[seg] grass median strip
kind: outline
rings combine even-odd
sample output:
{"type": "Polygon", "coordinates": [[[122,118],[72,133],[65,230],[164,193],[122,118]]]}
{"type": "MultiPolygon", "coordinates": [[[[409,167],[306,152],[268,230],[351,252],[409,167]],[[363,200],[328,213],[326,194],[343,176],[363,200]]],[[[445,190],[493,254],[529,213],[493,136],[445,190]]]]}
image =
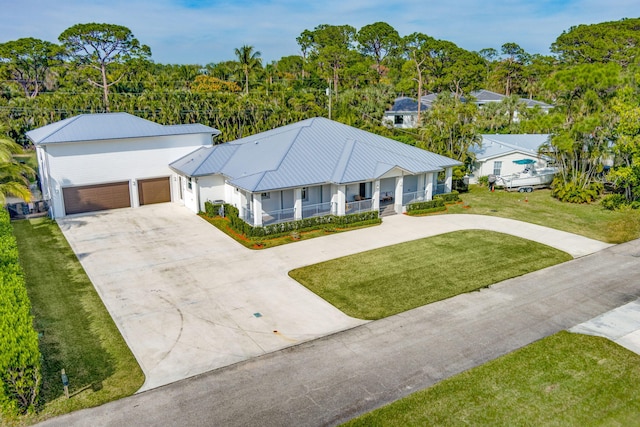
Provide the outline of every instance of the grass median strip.
{"type": "Polygon", "coordinates": [[[43,358],[43,371],[42,404],[38,413],[23,421],[27,424],[82,408],[96,406],[134,393],[144,383],[144,375],[78,260],[55,222],[42,218],[12,222],[18,245],[20,261],[25,272],[28,294],[31,301],[36,330],[41,334],[40,347],[43,358]],[[60,372],[64,368],[68,376],[71,399],[64,398],[60,372]]]}
{"type": "Polygon", "coordinates": [[[640,356],[604,338],[560,332],[514,352],[445,380],[433,386],[364,415],[345,424],[351,426],[471,425],[475,426],[552,425],[637,425],[640,408],[640,356]]]}
{"type": "Polygon", "coordinates": [[[408,242],[361,253],[293,270],[289,274],[293,278],[350,316],[365,319],[378,319],[460,294],[476,290],[504,280],[554,265],[572,259],[570,255],[542,244],[495,232],[478,230],[465,230],[408,242]]]}

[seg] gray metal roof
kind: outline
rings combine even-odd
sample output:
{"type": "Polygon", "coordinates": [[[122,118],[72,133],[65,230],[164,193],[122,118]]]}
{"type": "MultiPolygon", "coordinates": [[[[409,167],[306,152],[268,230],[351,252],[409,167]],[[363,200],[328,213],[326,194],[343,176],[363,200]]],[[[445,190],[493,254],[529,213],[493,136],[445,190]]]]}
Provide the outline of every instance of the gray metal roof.
{"type": "Polygon", "coordinates": [[[458,161],[333,121],[323,118],[313,118],[213,147],[202,148],[172,163],[170,167],[180,173],[190,176],[200,176],[218,174],[225,175],[231,184],[252,192],[262,192],[328,183],[343,184],[377,179],[393,168],[399,168],[413,174],[440,171],[447,167],[462,165],[458,161]]]}
{"type": "Polygon", "coordinates": [[[35,144],[43,144],[132,138],[179,135],[204,133],[218,136],[219,130],[199,124],[163,125],[125,113],[114,113],[82,114],[35,129],[26,133],[27,137],[35,144]]]}
{"type": "MultiPolygon", "coordinates": [[[[387,113],[415,112],[417,112],[418,107],[418,103],[416,100],[409,97],[400,97],[395,99],[394,103],[391,108],[387,113]]],[[[423,111],[429,109],[432,101],[426,101],[422,98],[422,103],[421,110],[423,111]]]]}
{"type": "Polygon", "coordinates": [[[519,152],[537,157],[540,146],[549,140],[550,134],[483,134],[481,146],[475,146],[470,149],[476,154],[476,159],[482,161],[492,158],[515,152],[519,152]]]}

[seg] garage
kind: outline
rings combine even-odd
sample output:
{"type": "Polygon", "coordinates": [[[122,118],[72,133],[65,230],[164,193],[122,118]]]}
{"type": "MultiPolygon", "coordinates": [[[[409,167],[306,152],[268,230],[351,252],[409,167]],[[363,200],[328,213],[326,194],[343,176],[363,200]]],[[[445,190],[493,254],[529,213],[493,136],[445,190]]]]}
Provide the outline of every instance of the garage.
{"type": "Polygon", "coordinates": [[[131,207],[129,184],[128,180],[120,182],[70,187],[63,188],[63,196],[66,215],[127,207],[131,207]]]}
{"type": "Polygon", "coordinates": [[[139,180],[138,181],[139,205],[145,205],[158,203],[171,202],[170,181],[170,177],[161,177],[163,178],[158,178],[139,180]]]}

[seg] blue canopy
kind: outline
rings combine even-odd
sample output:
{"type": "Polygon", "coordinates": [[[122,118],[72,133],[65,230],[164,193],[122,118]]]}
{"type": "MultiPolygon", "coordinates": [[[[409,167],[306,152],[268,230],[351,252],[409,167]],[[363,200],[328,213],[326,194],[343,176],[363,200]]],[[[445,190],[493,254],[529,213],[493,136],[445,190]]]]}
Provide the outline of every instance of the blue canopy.
{"type": "Polygon", "coordinates": [[[535,162],[535,160],[529,159],[523,159],[521,160],[514,160],[513,163],[521,165],[530,164],[536,163],[535,162]]]}

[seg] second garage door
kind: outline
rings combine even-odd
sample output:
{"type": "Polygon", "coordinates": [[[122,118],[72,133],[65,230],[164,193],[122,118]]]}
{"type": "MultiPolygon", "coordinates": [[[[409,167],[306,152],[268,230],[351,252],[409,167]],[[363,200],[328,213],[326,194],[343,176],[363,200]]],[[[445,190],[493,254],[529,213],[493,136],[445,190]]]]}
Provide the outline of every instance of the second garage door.
{"type": "Polygon", "coordinates": [[[139,201],[140,205],[145,205],[157,203],[170,202],[171,200],[170,185],[170,178],[167,177],[159,178],[138,180],[139,201]]]}
{"type": "Polygon", "coordinates": [[[63,188],[63,194],[66,215],[110,209],[122,208],[131,206],[130,200],[129,183],[127,180],[122,182],[101,184],[63,188]]]}

